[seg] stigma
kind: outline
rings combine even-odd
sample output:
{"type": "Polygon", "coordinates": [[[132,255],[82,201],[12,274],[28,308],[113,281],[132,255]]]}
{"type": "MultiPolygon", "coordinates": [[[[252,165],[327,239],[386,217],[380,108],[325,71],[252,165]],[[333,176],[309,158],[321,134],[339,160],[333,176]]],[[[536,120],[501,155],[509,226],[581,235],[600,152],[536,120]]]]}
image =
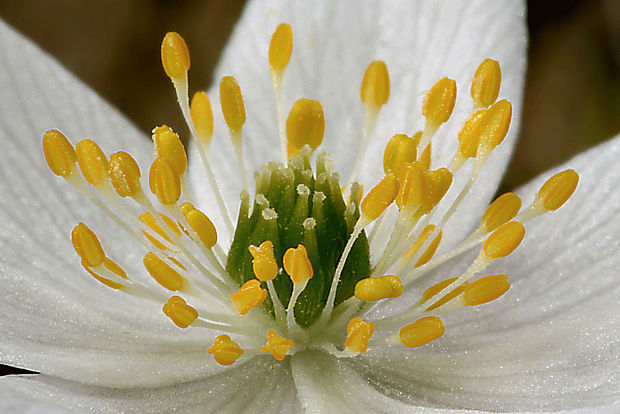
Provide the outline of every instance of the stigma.
{"type": "Polygon", "coordinates": [[[91,201],[141,249],[143,274],[128,274],[123,257],[111,257],[104,246],[114,240],[101,239],[85,222],[76,223],[69,236],[80,264],[93,280],[113,292],[158,304],[162,315],[180,330],[207,330],[214,337],[204,350],[225,367],[264,353],[279,361],[312,348],[343,358],[358,358],[370,350],[394,345],[414,350],[439,339],[447,332],[441,317],[447,313],[496,301],[510,290],[509,274],[485,275],[486,267],[515,253],[526,236],[526,224],[544,214],[558,210],[576,190],[580,175],[569,169],[550,177],[526,208],[517,194],[501,194],[480,217],[480,224],[458,246],[443,250],[441,243],[446,226],[479,179],[482,170],[509,133],[513,105],[501,97],[500,63],[488,57],[473,72],[469,97],[457,96],[457,82],[444,76],[429,87],[422,105],[420,130],[403,131],[390,138],[374,136],[375,125],[390,97],[390,78],[387,64],[380,60],[370,61],[361,81],[359,105],[364,114],[358,142],[359,150],[349,175],[343,179],[321,144],[334,137],[325,136],[329,115],[315,97],[299,97],[286,112],[282,98],[287,67],[294,56],[294,31],[284,22],[277,27],[266,50],[265,70],[270,71],[278,136],[265,137],[265,144],[279,148],[280,157],[266,161],[257,171],[249,171],[244,158],[244,127],[248,121],[242,88],[237,79],[226,75],[219,83],[219,105],[229,136],[214,136],[214,114],[209,96],[200,90],[189,98],[188,73],[191,63],[187,44],[179,33],[167,33],[161,44],[161,64],[170,80],[197,151],[196,163],[189,165],[184,141],[169,125],[158,125],[151,132],[155,156],[145,174],[132,155],[121,150],[108,155],[90,138],[73,143],[57,129],[43,134],[43,150],[49,170],[91,201]],[[213,139],[230,140],[242,186],[237,211],[229,210],[213,167],[210,145],[213,139]],[[454,140],[454,155],[448,165],[435,165],[432,153],[434,136],[449,122],[462,125],[454,140]],[[203,207],[190,198],[185,174],[201,163],[216,203],[203,207]],[[427,279],[432,269],[470,249],[479,252],[467,267],[432,284],[427,279]],[[363,157],[372,139],[386,139],[382,165],[369,165],[363,157]],[[371,309],[396,298],[406,302],[404,309],[385,317],[369,319],[371,309]],[[360,170],[376,169],[381,178],[365,191],[356,180],[360,170]],[[457,98],[471,101],[471,112],[465,119],[452,119],[457,98]],[[455,186],[455,176],[465,172],[465,185],[455,186]],[[219,224],[210,220],[215,209],[223,219],[219,224]],[[418,292],[411,283],[419,280],[425,289],[418,292]]]}

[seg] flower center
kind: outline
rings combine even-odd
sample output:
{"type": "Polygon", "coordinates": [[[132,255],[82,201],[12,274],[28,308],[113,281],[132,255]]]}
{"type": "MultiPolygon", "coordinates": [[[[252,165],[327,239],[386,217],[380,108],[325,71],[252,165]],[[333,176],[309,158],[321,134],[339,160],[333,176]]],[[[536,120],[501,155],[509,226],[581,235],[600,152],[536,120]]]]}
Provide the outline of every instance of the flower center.
{"type": "Polygon", "coordinates": [[[435,258],[446,225],[474,184],[494,149],[504,140],[510,126],[512,107],[506,99],[497,101],[502,77],[498,62],[486,58],[476,70],[471,89],[473,110],[460,129],[455,155],[447,167],[432,169],[432,138],[451,117],[457,95],[455,80],[441,78],[427,93],[423,108],[424,128],[411,136],[398,133],[388,141],[383,158],[384,177],[362,197],[363,190],[355,181],[382,107],[389,100],[389,74],[384,61],[371,62],[362,80],[360,95],[365,111],[358,156],[343,188],[326,153],[318,150],[324,139],[325,119],[321,102],[305,98],[297,99],[285,120],[282,97],[283,75],[292,54],[293,36],[290,25],[279,24],[272,37],[268,52],[280,137],[281,163],[268,162],[255,173],[255,195],[251,203],[243,152],[243,128],[246,122],[245,104],[237,80],[227,75],[220,81],[220,106],[234,146],[243,188],[236,227],[226,206],[209,159],[209,148],[213,133],[213,114],[208,96],[198,91],[189,102],[187,74],[191,62],[185,40],[176,33],[167,33],[162,43],[162,64],[177,93],[179,106],[197,143],[196,148],[232,242],[222,241],[209,217],[190,202],[180,200],[186,193],[187,155],[179,136],[165,125],[152,130],[156,156],[148,172],[148,187],[154,198],[143,192],[140,167],[130,154],[120,151],[107,156],[93,140],[82,140],[74,147],[60,131],[50,130],[43,136],[43,148],[48,167],[88,198],[144,248],[143,265],[151,280],[129,274],[107,255],[97,235],[84,223],[76,224],[70,238],[85,270],[105,286],[162,305],[162,312],[180,329],[201,328],[220,333],[206,351],[222,366],[264,352],[279,360],[310,347],[341,357],[355,357],[370,348],[398,344],[415,349],[443,336],[445,329],[438,315],[495,300],[511,288],[507,275],[489,275],[470,281],[495,261],[513,253],[525,235],[524,223],[563,205],[576,189],[579,177],[572,169],[556,174],[543,185],[533,202],[521,211],[521,198],[510,192],[499,197],[486,210],[477,229],[456,247],[435,258]],[[374,303],[401,296],[410,284],[450,258],[483,244],[471,265],[460,274],[430,286],[402,311],[373,321],[364,320],[374,303]],[[468,161],[471,166],[469,179],[453,196],[453,178],[468,161]]]}

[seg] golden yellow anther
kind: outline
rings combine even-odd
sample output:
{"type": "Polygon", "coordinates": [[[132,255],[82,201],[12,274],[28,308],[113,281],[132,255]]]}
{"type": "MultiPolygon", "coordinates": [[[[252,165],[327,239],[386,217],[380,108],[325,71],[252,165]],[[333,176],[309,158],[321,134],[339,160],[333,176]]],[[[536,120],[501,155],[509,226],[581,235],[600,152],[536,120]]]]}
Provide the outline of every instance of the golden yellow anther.
{"type": "Polygon", "coordinates": [[[166,160],[158,156],[154,161],[151,166],[149,173],[149,187],[152,193],[157,196],[159,202],[163,205],[173,205],[180,199],[181,193],[181,185],[180,176],[172,165],[166,160]]]}
{"type": "Polygon", "coordinates": [[[405,164],[415,162],[417,158],[416,143],[413,139],[404,134],[395,134],[389,141],[384,152],[383,161],[383,169],[386,174],[392,172],[398,177],[400,177],[400,173],[405,164]]]}
{"type": "Polygon", "coordinates": [[[273,244],[270,240],[265,241],[258,247],[251,245],[248,248],[253,258],[252,263],[254,275],[255,275],[257,279],[264,282],[272,280],[276,278],[278,274],[279,268],[274,256],[273,244]]]}
{"type": "Polygon", "coordinates": [[[392,275],[388,275],[377,278],[366,278],[361,280],[355,285],[354,294],[357,299],[364,301],[376,301],[388,298],[395,298],[401,296],[404,290],[404,286],[398,277],[392,275]]]}
{"type": "Polygon", "coordinates": [[[401,168],[399,178],[398,180],[400,184],[399,191],[395,199],[397,206],[401,209],[406,208],[412,211],[416,211],[419,207],[422,201],[423,181],[424,180],[423,171],[417,162],[411,163],[407,163],[401,168]]]}
{"type": "Polygon", "coordinates": [[[261,284],[259,280],[253,279],[244,283],[241,287],[239,291],[230,296],[230,298],[236,311],[241,315],[245,315],[253,308],[263,303],[267,295],[267,290],[261,288],[261,284]]]}
{"type": "Polygon", "coordinates": [[[181,176],[186,172],[187,166],[187,158],[185,148],[179,137],[171,128],[166,125],[162,125],[153,129],[152,134],[152,138],[154,142],[157,157],[164,159],[174,167],[176,172],[181,176]]]}
{"type": "Polygon", "coordinates": [[[423,193],[423,197],[421,209],[423,214],[426,214],[432,210],[442,199],[452,184],[453,175],[446,167],[431,171],[424,172],[423,188],[422,193],[423,193]]]}
{"type": "Polygon", "coordinates": [[[271,352],[272,356],[277,360],[280,361],[284,359],[289,349],[294,346],[294,341],[279,336],[275,330],[270,330],[268,333],[268,339],[266,344],[260,349],[263,353],[267,352],[271,352]]]}
{"type": "Polygon", "coordinates": [[[87,182],[95,186],[101,183],[108,178],[108,174],[109,164],[107,158],[99,146],[92,140],[87,139],[79,142],[76,145],[75,151],[78,164],[83,175],[87,182]]]}
{"type": "MultiPolygon", "coordinates": [[[[150,212],[146,212],[139,215],[139,220],[160,236],[171,244],[173,244],[173,242],[170,238],[166,232],[160,225],[154,216],[150,212]]],[[[179,237],[180,235],[180,231],[178,227],[174,221],[167,216],[160,213],[160,216],[170,230],[179,237]]],[[[167,248],[157,241],[157,239],[151,237],[147,232],[143,231],[143,234],[154,244],[158,247],[165,250],[167,248]]]]}
{"type": "Polygon", "coordinates": [[[399,183],[394,173],[390,173],[385,175],[379,183],[372,188],[361,203],[361,211],[364,216],[371,221],[377,219],[383,212],[395,199],[398,194],[399,188],[399,183]]]}
{"type": "Polygon", "coordinates": [[[368,343],[375,330],[373,322],[364,322],[360,317],[355,317],[349,323],[347,329],[347,338],[344,343],[344,346],[352,353],[356,354],[356,355],[365,353],[368,347],[368,343]]]}
{"type": "Polygon", "coordinates": [[[246,115],[244,103],[240,88],[236,80],[231,76],[226,76],[221,79],[219,87],[221,109],[226,122],[229,128],[234,131],[240,131],[242,128],[246,120],[246,115]]]}
{"type": "Polygon", "coordinates": [[[325,128],[325,122],[323,108],[319,101],[302,98],[296,101],[293,106],[286,121],[286,133],[288,140],[289,147],[293,152],[298,153],[303,146],[308,145],[314,150],[320,146],[323,140],[325,128]]]}
{"type": "MultiPolygon", "coordinates": [[[[101,283],[111,288],[116,289],[122,289],[123,285],[112,281],[106,278],[99,275],[95,272],[83,261],[81,261],[83,268],[92,276],[101,283]]],[[[110,259],[106,257],[103,262],[104,267],[118,276],[125,279],[128,279],[125,271],[117,264],[110,259]]]]}
{"type": "Polygon", "coordinates": [[[149,252],[144,256],[143,261],[144,266],[155,281],[165,288],[171,291],[178,291],[182,290],[185,282],[184,278],[176,271],[161,259],[153,253],[149,252]]]}
{"type": "Polygon", "coordinates": [[[213,114],[210,101],[206,93],[202,91],[194,93],[190,106],[190,115],[198,136],[201,141],[208,146],[211,140],[213,133],[213,114]]]}
{"type": "Polygon", "coordinates": [[[209,218],[199,210],[194,208],[195,209],[184,211],[182,210],[185,217],[192,229],[198,236],[200,240],[205,246],[207,249],[211,249],[217,242],[217,232],[215,227],[209,218]]]}
{"type": "Polygon", "coordinates": [[[457,91],[456,82],[453,80],[444,77],[437,82],[430,90],[427,95],[424,102],[422,112],[426,118],[428,123],[436,127],[444,123],[450,118],[455,104],[457,91]]]}
{"type": "Polygon", "coordinates": [[[278,25],[273,34],[270,41],[268,53],[268,59],[272,71],[283,71],[288,64],[292,53],[293,43],[293,35],[291,25],[284,23],[278,25]]]}
{"type": "Polygon", "coordinates": [[[525,234],[525,228],[522,223],[515,221],[511,221],[504,224],[494,231],[485,241],[483,245],[483,253],[489,258],[494,259],[506,257],[512,253],[520,244],[525,234]]]}
{"type": "Polygon", "coordinates": [[[123,151],[119,151],[110,155],[109,164],[109,174],[111,182],[118,195],[121,197],[131,197],[135,196],[142,191],[140,182],[141,172],[137,162],[135,160],[131,155],[123,151]]]}
{"type": "Polygon", "coordinates": [[[494,300],[498,298],[510,289],[510,283],[508,277],[505,275],[490,275],[481,278],[473,282],[465,289],[464,298],[465,302],[470,306],[474,306],[486,303],[494,300]]]}
{"type": "Polygon", "coordinates": [[[178,296],[173,296],[168,299],[167,304],[164,304],[162,309],[165,315],[169,317],[173,322],[177,326],[184,329],[190,326],[199,316],[198,311],[194,308],[186,303],[184,299],[178,296]]]}
{"type": "Polygon", "coordinates": [[[190,67],[190,57],[188,48],[185,41],[181,35],[175,32],[168,32],[162,41],[161,48],[161,57],[162,65],[168,77],[172,80],[176,80],[185,78],[190,67]]]}
{"type": "Polygon", "coordinates": [[[42,145],[45,158],[50,170],[57,176],[66,177],[72,174],[75,163],[77,160],[75,151],[72,145],[62,133],[56,130],[49,130],[43,135],[42,145]]]}
{"type": "Polygon", "coordinates": [[[487,151],[492,150],[500,144],[506,136],[510,126],[512,113],[512,106],[510,102],[506,100],[497,101],[490,109],[489,107],[487,114],[484,118],[482,128],[480,134],[480,146],[485,147],[487,151]]]}
{"type": "Polygon", "coordinates": [[[495,60],[491,59],[485,59],[478,67],[475,73],[471,88],[471,95],[474,101],[474,106],[477,108],[485,108],[493,104],[498,97],[501,83],[501,71],[499,63],[495,60]]]}
{"type": "MultiPolygon", "coordinates": [[[[469,284],[465,282],[452,290],[452,291],[445,295],[438,301],[426,309],[426,311],[431,311],[443,305],[456,297],[462,293],[469,284]]],[[[457,280],[457,276],[438,283],[432,286],[425,291],[422,296],[422,301],[425,302],[432,298],[445,288],[452,283],[457,280]]]]}
{"type": "Polygon", "coordinates": [[[93,231],[84,224],[85,223],[79,222],[73,229],[71,233],[71,241],[76,252],[86,266],[91,267],[95,267],[100,265],[104,262],[105,254],[99,240],[93,231]]]}
{"type": "Polygon", "coordinates": [[[458,152],[461,157],[465,158],[475,158],[479,147],[481,135],[488,111],[485,109],[481,109],[471,114],[466,120],[458,134],[459,145],[458,146],[458,152]]]}
{"type": "Polygon", "coordinates": [[[424,317],[416,321],[401,328],[399,335],[401,343],[408,348],[414,348],[422,346],[431,342],[437,339],[443,335],[445,331],[442,321],[438,317],[430,316],[428,317],[424,317]]]}
{"type": "Polygon", "coordinates": [[[312,265],[308,257],[306,247],[302,244],[298,244],[297,248],[289,248],[285,253],[283,257],[283,265],[286,272],[290,277],[294,284],[306,283],[310,279],[312,278],[314,273],[312,265]]]}
{"type": "Polygon", "coordinates": [[[214,355],[214,359],[220,364],[225,366],[229,366],[236,362],[244,352],[242,348],[236,343],[226,334],[222,334],[215,338],[214,343],[211,348],[209,348],[207,352],[214,355]]]}
{"type": "Polygon", "coordinates": [[[491,232],[503,224],[514,218],[521,208],[522,202],[519,196],[511,192],[508,192],[497,198],[487,209],[482,217],[481,223],[486,232],[491,232]]]}
{"type": "Polygon", "coordinates": [[[537,201],[540,201],[546,210],[555,211],[560,207],[571,197],[577,186],[579,181],[579,175],[573,169],[568,169],[556,174],[548,179],[542,186],[537,195],[537,201]]]}
{"type": "MultiPolygon", "coordinates": [[[[403,255],[403,259],[407,261],[411,260],[427,240],[430,235],[435,231],[436,227],[435,225],[427,225],[423,230],[416,240],[407,250],[403,255]]],[[[442,236],[442,232],[440,231],[432,242],[428,245],[427,249],[420,257],[416,263],[415,267],[421,266],[427,263],[434,255],[441,241],[442,236]]]]}
{"type": "Polygon", "coordinates": [[[390,83],[388,70],[386,64],[382,61],[374,61],[369,64],[364,75],[361,86],[360,94],[361,100],[365,105],[376,108],[380,107],[388,102],[390,91],[390,83]]]}

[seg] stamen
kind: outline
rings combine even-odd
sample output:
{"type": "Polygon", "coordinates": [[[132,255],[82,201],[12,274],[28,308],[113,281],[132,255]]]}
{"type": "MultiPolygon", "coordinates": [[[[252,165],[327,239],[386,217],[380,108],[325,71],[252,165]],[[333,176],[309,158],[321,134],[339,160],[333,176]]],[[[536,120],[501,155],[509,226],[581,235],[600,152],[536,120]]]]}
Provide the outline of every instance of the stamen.
{"type": "Polygon", "coordinates": [[[267,343],[260,349],[263,353],[267,352],[271,352],[272,355],[276,360],[281,361],[284,359],[289,349],[294,346],[294,341],[279,336],[275,330],[269,330],[267,343]]]}
{"type": "Polygon", "coordinates": [[[182,36],[175,32],[168,32],[163,39],[161,47],[161,59],[164,70],[169,78],[173,81],[182,79],[187,77],[187,73],[190,67],[190,57],[188,48],[182,36]]]}
{"type": "Polygon", "coordinates": [[[105,254],[99,240],[93,231],[84,224],[85,223],[79,222],[73,229],[71,233],[71,241],[76,252],[86,266],[91,267],[96,267],[104,263],[105,254]]]}
{"type": "Polygon", "coordinates": [[[525,228],[519,221],[511,221],[501,226],[490,235],[486,240],[483,245],[482,251],[488,258],[495,259],[506,257],[512,253],[520,244],[525,234],[525,228]]]}
{"type": "Polygon", "coordinates": [[[568,169],[556,174],[548,179],[542,186],[537,195],[537,201],[542,204],[545,210],[550,211],[554,211],[561,207],[573,194],[579,182],[579,176],[573,169],[568,169]]]}
{"type": "Polygon", "coordinates": [[[259,247],[252,245],[249,246],[249,250],[253,258],[252,263],[254,274],[261,281],[266,282],[271,281],[277,277],[279,268],[274,256],[273,247],[273,243],[268,240],[262,243],[259,247]]]}
{"type": "Polygon", "coordinates": [[[182,291],[187,282],[181,275],[152,252],[148,252],[143,259],[143,263],[146,269],[156,282],[165,288],[171,291],[182,291]]]}
{"type": "Polygon", "coordinates": [[[430,89],[424,101],[422,112],[426,119],[424,131],[417,149],[418,153],[422,153],[430,143],[432,137],[436,132],[438,128],[450,118],[455,104],[457,91],[455,81],[448,78],[442,78],[430,89]]]}
{"type": "Polygon", "coordinates": [[[499,63],[495,60],[487,58],[479,65],[475,73],[471,88],[471,95],[474,101],[474,109],[485,108],[493,104],[498,97],[501,83],[501,71],[499,63]]]}
{"type": "Polygon", "coordinates": [[[512,106],[510,102],[506,100],[502,100],[497,102],[489,109],[484,121],[480,135],[480,142],[477,154],[475,167],[473,175],[477,175],[487,160],[491,152],[495,148],[500,144],[507,135],[511,122],[512,110],[512,106]]]}
{"type": "Polygon", "coordinates": [[[134,197],[143,191],[142,190],[140,180],[141,172],[138,164],[131,155],[123,151],[110,154],[109,167],[109,174],[111,182],[118,195],[121,197],[134,197]]]}
{"type": "Polygon", "coordinates": [[[482,216],[480,228],[486,233],[491,232],[510,220],[515,217],[521,208],[522,202],[519,196],[511,192],[509,192],[500,196],[490,205],[482,216]]]}
{"type": "Polygon", "coordinates": [[[162,309],[165,315],[169,317],[177,327],[185,329],[190,326],[199,316],[198,311],[194,308],[186,303],[184,299],[178,296],[171,296],[166,304],[164,304],[162,309]]]}
{"type": "Polygon", "coordinates": [[[459,142],[456,154],[450,164],[449,168],[455,175],[467,159],[476,157],[480,143],[481,135],[483,131],[483,128],[486,123],[486,118],[488,114],[488,110],[482,109],[471,114],[467,119],[461,128],[458,134],[458,140],[459,142]]]}
{"type": "MultiPolygon", "coordinates": [[[[412,245],[407,249],[402,258],[401,266],[397,269],[396,273],[400,272],[406,263],[412,260],[415,255],[425,245],[427,240],[431,234],[434,234],[437,227],[434,225],[427,225],[412,245]]],[[[427,263],[435,253],[441,241],[442,233],[440,230],[432,242],[428,246],[425,251],[416,262],[414,267],[418,267],[427,263]]]]}
{"type": "Polygon", "coordinates": [[[378,218],[383,212],[395,199],[399,190],[399,183],[394,173],[387,173],[379,183],[372,188],[362,202],[360,206],[361,211],[364,218],[360,218],[366,225],[378,218]]]}
{"type": "Polygon", "coordinates": [[[301,243],[295,248],[289,248],[285,253],[283,257],[283,265],[286,272],[290,277],[294,285],[289,302],[287,310],[287,324],[289,331],[297,327],[294,315],[294,310],[296,302],[299,296],[303,291],[307,285],[308,281],[313,277],[314,271],[305,247],[301,243]]]}
{"type": "Polygon", "coordinates": [[[464,291],[464,301],[471,306],[475,306],[492,301],[498,298],[510,289],[510,283],[508,277],[505,275],[490,275],[478,279],[470,284],[464,291]]]}
{"type": "MultiPolygon", "coordinates": [[[[152,230],[159,236],[169,243],[170,245],[174,244],[172,240],[168,235],[165,230],[161,227],[156,218],[148,211],[139,215],[139,220],[147,226],[152,230]]],[[[180,231],[176,224],[167,215],[160,214],[160,218],[165,222],[168,228],[177,234],[177,236],[180,236],[180,231]]],[[[149,238],[149,240],[162,250],[168,249],[160,243],[155,239],[151,237],[147,232],[143,231],[143,234],[149,238]]]]}
{"type": "Polygon", "coordinates": [[[424,172],[423,189],[423,195],[424,193],[420,214],[429,214],[443,198],[452,184],[453,176],[451,172],[446,168],[442,168],[432,171],[424,172]]]}
{"type": "Polygon", "coordinates": [[[431,342],[442,336],[445,332],[445,328],[441,320],[438,317],[431,316],[427,317],[424,317],[412,323],[401,328],[399,335],[400,342],[405,346],[409,348],[414,348],[422,346],[431,342]]]}
{"type": "Polygon", "coordinates": [[[154,142],[157,157],[164,159],[174,168],[178,175],[182,176],[186,172],[187,166],[187,158],[185,148],[179,137],[172,129],[165,125],[163,125],[153,129],[152,134],[152,138],[154,142]]]}
{"type": "Polygon", "coordinates": [[[413,139],[404,134],[396,134],[391,138],[386,146],[383,159],[383,169],[386,174],[393,172],[398,177],[400,177],[402,168],[409,163],[413,163],[417,160],[416,143],[413,139]]]}
{"type": "Polygon", "coordinates": [[[243,188],[247,189],[247,181],[244,161],[243,161],[242,138],[242,129],[246,119],[246,115],[244,103],[240,88],[236,80],[231,76],[226,76],[221,79],[219,87],[221,109],[227,125],[228,125],[232,141],[236,152],[243,184],[243,188]]]}
{"type": "Polygon", "coordinates": [[[289,155],[293,154],[298,155],[300,150],[307,144],[314,150],[320,146],[323,140],[325,128],[325,122],[323,108],[319,101],[302,98],[295,102],[290,112],[286,122],[286,133],[288,140],[288,149],[289,155]]]}
{"type": "Polygon", "coordinates": [[[56,130],[49,130],[44,134],[42,143],[45,159],[50,169],[54,174],[65,178],[73,173],[75,164],[77,160],[76,153],[72,145],[62,133],[56,130]]]}
{"type": "Polygon", "coordinates": [[[213,346],[206,351],[210,354],[213,354],[215,361],[224,366],[229,366],[235,363],[237,359],[239,359],[244,352],[242,348],[236,343],[226,334],[222,334],[215,338],[213,346]]]}
{"type": "Polygon", "coordinates": [[[89,139],[80,141],[76,145],[75,152],[80,169],[84,177],[88,183],[96,187],[98,186],[109,178],[108,174],[109,164],[107,158],[99,146],[93,141],[89,139]]]}
{"type": "Polygon", "coordinates": [[[253,278],[242,285],[239,291],[230,296],[230,298],[236,311],[241,315],[245,315],[253,308],[262,304],[266,298],[267,294],[267,290],[261,288],[261,282],[253,278]]]}
{"type": "Polygon", "coordinates": [[[217,244],[217,232],[215,227],[211,221],[206,215],[189,203],[183,203],[181,209],[185,218],[194,232],[207,249],[211,249],[217,244]]]}
{"type": "Polygon", "coordinates": [[[375,330],[374,324],[371,322],[364,322],[360,317],[355,317],[349,323],[347,329],[347,338],[344,343],[344,345],[347,349],[348,353],[353,356],[365,353],[368,347],[368,343],[375,330]]]}
{"type": "Polygon", "coordinates": [[[375,278],[366,278],[361,280],[356,284],[354,294],[356,298],[362,301],[376,301],[388,298],[395,298],[400,296],[404,292],[404,288],[399,278],[391,275],[375,278]]]}
{"type": "Polygon", "coordinates": [[[423,196],[423,190],[424,172],[417,162],[404,164],[400,171],[399,178],[400,188],[395,200],[398,207],[409,215],[415,213],[419,208],[421,204],[423,196]]]}
{"type": "Polygon", "coordinates": [[[208,151],[213,134],[213,130],[214,126],[212,109],[210,101],[207,95],[204,91],[199,91],[194,94],[190,105],[190,116],[200,142],[204,147],[206,151],[208,151]]]}
{"type": "MultiPolygon", "coordinates": [[[[116,289],[123,289],[124,285],[113,281],[101,276],[94,271],[82,260],[81,263],[82,267],[92,276],[101,283],[111,288],[116,289]]],[[[124,279],[128,279],[126,272],[117,264],[110,259],[105,257],[103,262],[103,266],[108,270],[119,277],[124,279]]]]}
{"type": "Polygon", "coordinates": [[[175,205],[181,197],[181,183],[179,174],[171,164],[166,160],[158,156],[153,162],[149,171],[149,187],[152,193],[157,196],[160,203],[165,206],[175,205]]]}

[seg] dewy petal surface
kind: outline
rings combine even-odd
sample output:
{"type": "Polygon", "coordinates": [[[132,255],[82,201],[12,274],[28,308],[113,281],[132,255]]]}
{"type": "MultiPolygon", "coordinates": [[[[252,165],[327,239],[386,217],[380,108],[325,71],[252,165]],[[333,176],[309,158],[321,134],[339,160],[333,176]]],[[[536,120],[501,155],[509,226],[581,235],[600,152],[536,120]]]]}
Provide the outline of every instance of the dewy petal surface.
{"type": "MultiPolygon", "coordinates": [[[[266,161],[280,159],[276,112],[267,59],[267,47],[271,35],[278,23],[287,22],[293,27],[293,54],[284,75],[284,106],[286,114],[297,98],[319,99],[325,111],[326,126],[324,143],[344,181],[348,177],[360,142],[363,108],[359,95],[361,80],[368,64],[377,58],[386,61],[390,75],[390,99],[381,112],[361,176],[361,183],[368,189],[378,181],[381,173],[381,158],[387,141],[395,133],[412,134],[425,126],[421,111],[425,91],[441,78],[447,76],[457,81],[458,99],[451,119],[439,132],[433,141],[433,156],[437,166],[447,165],[456,150],[456,134],[473,107],[469,91],[476,66],[488,56],[501,62],[503,79],[500,96],[514,102],[513,124],[509,136],[491,158],[472,194],[449,223],[445,245],[463,236],[486,207],[500,180],[517,134],[525,63],[526,31],[524,24],[524,5],[517,1],[456,1],[448,2],[426,1],[332,1],[292,2],[281,0],[262,0],[249,3],[230,39],[215,73],[214,80],[230,74],[239,81],[245,100],[247,115],[244,137],[246,159],[252,171],[266,161]]],[[[235,158],[220,112],[216,109],[216,132],[212,145],[213,161],[222,177],[237,177],[235,158]]],[[[240,183],[236,182],[224,189],[230,207],[236,210],[240,183]]],[[[200,195],[205,203],[212,203],[210,187],[204,185],[200,195]]],[[[218,102],[217,87],[208,92],[213,102],[218,102]]],[[[196,179],[205,182],[201,174],[196,179]]]]}
{"type": "MultiPolygon", "coordinates": [[[[616,137],[547,172],[517,191],[528,204],[544,181],[554,173],[567,168],[574,168],[581,176],[579,187],[569,202],[556,212],[527,223],[527,235],[523,245],[514,255],[491,266],[484,274],[505,273],[509,275],[512,288],[501,300],[446,317],[446,328],[450,334],[424,348],[411,352],[398,348],[383,350],[371,348],[359,362],[358,370],[383,392],[412,403],[442,407],[508,411],[527,410],[555,410],[608,405],[620,399],[620,339],[618,335],[620,328],[620,278],[617,271],[620,266],[620,193],[616,190],[620,184],[620,170],[616,167],[620,154],[620,137],[616,137]]],[[[460,273],[472,259],[471,253],[438,269],[434,276],[437,281],[460,273]]]]}
{"type": "Polygon", "coordinates": [[[131,151],[145,167],[152,151],[149,141],[115,110],[49,57],[5,24],[0,22],[0,88],[3,94],[0,103],[0,141],[4,144],[0,156],[0,243],[3,248],[0,272],[0,362],[80,381],[120,387],[140,385],[161,386],[184,380],[193,380],[220,369],[204,351],[204,344],[211,340],[211,335],[179,332],[161,313],[161,308],[108,290],[102,294],[102,286],[87,275],[81,267],[69,240],[70,229],[80,220],[88,222],[99,234],[110,256],[121,259],[121,263],[131,275],[141,275],[135,264],[140,263],[139,249],[118,227],[111,226],[102,213],[47,169],[41,149],[41,136],[47,129],[58,128],[75,142],[88,137],[97,139],[107,153],[120,149],[131,151]]]}

